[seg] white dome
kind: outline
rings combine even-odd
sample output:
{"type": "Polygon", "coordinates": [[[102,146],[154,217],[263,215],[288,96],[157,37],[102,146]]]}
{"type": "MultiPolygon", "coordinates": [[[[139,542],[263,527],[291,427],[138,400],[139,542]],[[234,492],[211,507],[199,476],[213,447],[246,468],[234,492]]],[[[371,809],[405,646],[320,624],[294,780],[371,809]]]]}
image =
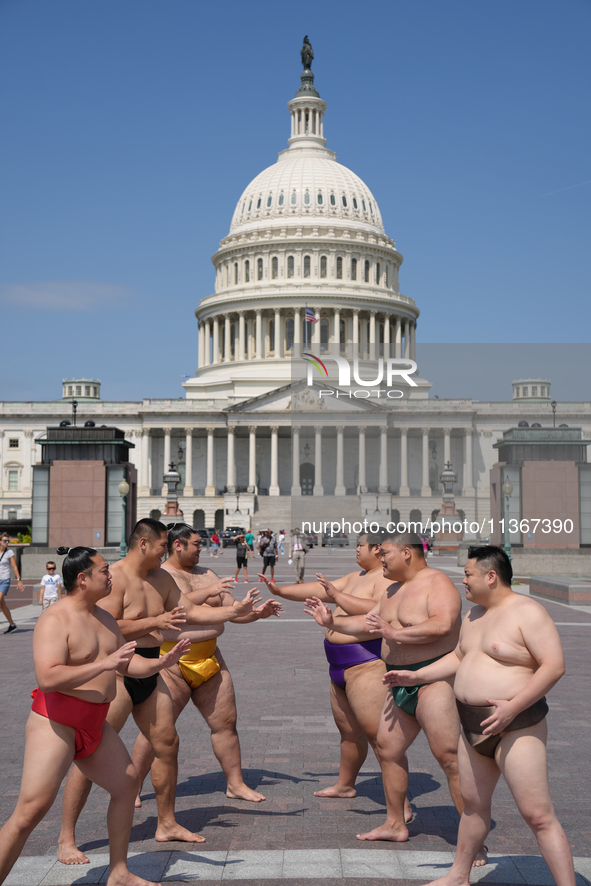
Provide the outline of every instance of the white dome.
{"type": "Polygon", "coordinates": [[[293,225],[298,222],[309,225],[312,219],[326,223],[335,222],[340,226],[385,234],[378,205],[370,190],[356,174],[336,161],[334,153],[324,148],[314,147],[307,148],[294,145],[279,155],[278,162],[261,172],[245,189],[236,207],[230,229],[232,235],[264,226],[269,222],[274,226],[278,223],[293,225]]]}

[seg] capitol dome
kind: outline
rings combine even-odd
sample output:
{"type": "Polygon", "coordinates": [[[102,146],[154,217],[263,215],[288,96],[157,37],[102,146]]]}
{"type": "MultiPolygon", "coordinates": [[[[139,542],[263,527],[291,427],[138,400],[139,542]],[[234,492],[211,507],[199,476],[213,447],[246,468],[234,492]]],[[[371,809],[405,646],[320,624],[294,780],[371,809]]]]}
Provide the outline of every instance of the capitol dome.
{"type": "Polygon", "coordinates": [[[350,350],[362,360],[372,361],[379,355],[414,358],[418,310],[413,299],[399,292],[399,271],[403,258],[385,232],[377,201],[366,184],[353,172],[337,162],[335,153],[327,148],[324,133],[324,115],[327,105],[314,87],[314,76],[309,66],[301,73],[301,86],[288,105],[292,122],[287,148],[279,154],[277,162],[257,175],[244,190],[234,211],[229,230],[212,259],[216,272],[214,293],[203,298],[195,312],[199,330],[199,354],[195,377],[183,383],[187,397],[232,403],[262,394],[291,381],[291,358],[307,346],[319,354],[350,350]],[[315,323],[304,320],[312,310],[315,323]]]}

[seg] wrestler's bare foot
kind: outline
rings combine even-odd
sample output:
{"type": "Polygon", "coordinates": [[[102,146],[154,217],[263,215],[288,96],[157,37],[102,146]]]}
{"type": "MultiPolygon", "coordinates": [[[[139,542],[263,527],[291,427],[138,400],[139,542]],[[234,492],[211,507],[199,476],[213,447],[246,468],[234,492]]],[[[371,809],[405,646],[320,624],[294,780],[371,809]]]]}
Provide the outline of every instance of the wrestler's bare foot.
{"type": "Polygon", "coordinates": [[[488,864],[488,855],[487,857],[488,847],[484,843],[482,847],[477,853],[475,859],[472,866],[475,867],[482,866],[488,864]]]}
{"type": "Polygon", "coordinates": [[[341,787],[337,784],[315,792],[314,791],[314,796],[322,798],[352,798],[356,797],[357,793],[356,789],[353,787],[341,787]]]}
{"type": "Polygon", "coordinates": [[[128,872],[116,873],[111,873],[108,878],[107,882],[107,886],[161,886],[161,884],[146,880],[127,871],[128,872]]]}
{"type": "Polygon", "coordinates": [[[142,806],[142,802],[140,793],[138,791],[138,793],[135,799],[134,806],[136,808],[141,808],[142,806]]]}
{"type": "Polygon", "coordinates": [[[233,799],[240,799],[257,803],[266,800],[266,797],[260,793],[250,788],[245,783],[235,788],[227,787],[226,794],[227,797],[233,799]]]}
{"type": "Polygon", "coordinates": [[[406,842],[410,836],[408,830],[403,824],[398,826],[385,824],[372,830],[372,831],[356,835],[358,840],[365,841],[381,841],[406,842]]]}
{"type": "Polygon", "coordinates": [[[406,796],[404,806],[404,819],[405,823],[408,823],[412,820],[413,814],[412,808],[410,802],[406,796]]]}
{"type": "Polygon", "coordinates": [[[85,864],[89,864],[89,858],[80,850],[76,846],[74,842],[62,841],[58,841],[57,860],[66,865],[85,864]]]}
{"type": "Polygon", "coordinates": [[[194,843],[200,843],[205,842],[205,838],[198,834],[192,832],[175,822],[174,824],[167,828],[159,825],[155,835],[156,842],[165,842],[176,841],[194,843]]]}

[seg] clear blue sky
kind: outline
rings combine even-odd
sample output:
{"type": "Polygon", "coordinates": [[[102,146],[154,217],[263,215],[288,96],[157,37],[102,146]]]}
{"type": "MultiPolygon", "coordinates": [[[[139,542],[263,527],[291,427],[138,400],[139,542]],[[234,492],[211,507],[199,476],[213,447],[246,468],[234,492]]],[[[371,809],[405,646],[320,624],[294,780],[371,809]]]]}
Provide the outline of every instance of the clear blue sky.
{"type": "Polygon", "coordinates": [[[421,342],[589,342],[591,151],[589,44],[591,9],[589,0],[497,0],[493,2],[418,0],[298,3],[125,0],[0,0],[0,275],[2,400],[59,398],[62,376],[81,375],[102,378],[104,399],[182,396],[181,379],[197,366],[196,304],[212,291],[214,275],[210,259],[228,228],[235,205],[246,184],[285,148],[290,128],[286,103],[299,85],[301,41],[307,32],[314,47],[316,85],[329,106],[324,123],[329,147],[370,186],[379,203],[385,226],[404,256],[400,286],[421,308],[418,337],[421,342]]]}

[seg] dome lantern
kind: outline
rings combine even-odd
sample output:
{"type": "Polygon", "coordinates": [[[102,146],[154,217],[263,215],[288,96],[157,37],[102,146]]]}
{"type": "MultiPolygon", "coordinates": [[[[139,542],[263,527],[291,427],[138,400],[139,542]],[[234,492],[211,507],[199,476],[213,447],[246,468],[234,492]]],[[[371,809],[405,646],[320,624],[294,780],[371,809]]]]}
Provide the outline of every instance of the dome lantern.
{"type": "Polygon", "coordinates": [[[314,85],[314,75],[311,69],[311,63],[314,56],[312,48],[306,35],[301,52],[302,62],[304,69],[301,75],[301,85],[294,98],[287,104],[291,114],[291,133],[288,143],[289,147],[305,147],[314,144],[325,148],[326,142],[323,131],[323,118],[327,105],[320,97],[314,85]]]}

